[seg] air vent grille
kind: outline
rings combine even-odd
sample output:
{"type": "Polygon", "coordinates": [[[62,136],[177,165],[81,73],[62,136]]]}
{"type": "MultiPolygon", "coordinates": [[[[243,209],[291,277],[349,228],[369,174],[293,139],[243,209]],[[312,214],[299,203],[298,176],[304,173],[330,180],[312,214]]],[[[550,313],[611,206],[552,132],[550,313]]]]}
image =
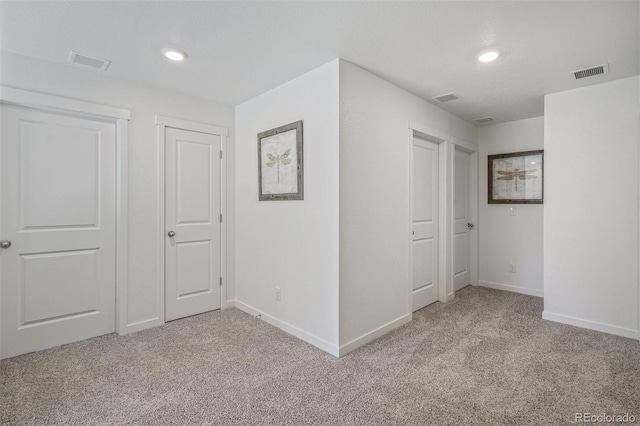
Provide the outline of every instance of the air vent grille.
{"type": "Polygon", "coordinates": [[[69,62],[75,65],[88,69],[105,71],[108,67],[110,65],[110,61],[105,59],[95,57],[80,53],[75,51],[71,51],[69,58],[69,62]]]}
{"type": "Polygon", "coordinates": [[[579,70],[573,71],[572,72],[576,80],[579,79],[585,78],[608,73],[609,69],[608,64],[603,64],[601,65],[595,66],[579,70]]]}
{"type": "Polygon", "coordinates": [[[490,117],[479,118],[472,120],[479,124],[482,124],[492,122],[494,121],[494,118],[489,116],[490,117]]]}
{"type": "Polygon", "coordinates": [[[449,93],[433,97],[433,99],[443,103],[454,100],[459,99],[459,97],[452,92],[449,93]]]}

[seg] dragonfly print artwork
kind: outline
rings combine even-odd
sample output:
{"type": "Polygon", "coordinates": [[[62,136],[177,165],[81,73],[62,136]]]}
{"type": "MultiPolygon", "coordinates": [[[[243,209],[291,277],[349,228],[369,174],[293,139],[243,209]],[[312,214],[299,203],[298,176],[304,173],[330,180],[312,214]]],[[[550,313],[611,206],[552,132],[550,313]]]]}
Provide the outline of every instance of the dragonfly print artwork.
{"type": "Polygon", "coordinates": [[[266,166],[271,167],[276,166],[277,170],[277,183],[280,183],[280,165],[286,165],[291,164],[292,160],[289,156],[291,152],[291,149],[287,149],[281,155],[269,153],[266,154],[268,159],[266,166]]]}
{"type": "Polygon", "coordinates": [[[500,176],[497,177],[497,180],[503,180],[514,181],[515,185],[515,191],[518,192],[518,180],[535,179],[539,177],[531,174],[537,171],[537,169],[521,170],[519,168],[515,168],[511,171],[506,171],[498,170],[497,172],[500,176]]]}
{"type": "Polygon", "coordinates": [[[543,150],[536,150],[492,155],[488,155],[488,193],[488,204],[543,204],[543,181],[544,177],[543,150]]]}
{"type": "Polygon", "coordinates": [[[303,157],[302,120],[279,127],[258,134],[258,173],[259,201],[267,201],[304,200],[303,157]]]}

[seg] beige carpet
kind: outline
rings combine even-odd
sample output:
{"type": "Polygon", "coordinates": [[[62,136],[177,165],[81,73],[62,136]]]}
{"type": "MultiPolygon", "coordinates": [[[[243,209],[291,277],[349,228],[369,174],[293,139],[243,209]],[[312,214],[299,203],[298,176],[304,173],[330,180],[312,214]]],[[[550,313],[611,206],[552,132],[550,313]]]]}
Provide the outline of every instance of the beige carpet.
{"type": "Polygon", "coordinates": [[[459,292],[455,300],[445,305],[437,303],[416,313],[413,322],[339,360],[265,323],[235,309],[199,315],[124,337],[109,335],[0,362],[0,424],[207,424],[260,425],[279,424],[302,425],[468,425],[477,424],[534,425],[571,423],[575,412],[633,414],[640,419],[640,344],[636,341],[541,320],[542,299],[481,288],[468,288],[459,292]]]}

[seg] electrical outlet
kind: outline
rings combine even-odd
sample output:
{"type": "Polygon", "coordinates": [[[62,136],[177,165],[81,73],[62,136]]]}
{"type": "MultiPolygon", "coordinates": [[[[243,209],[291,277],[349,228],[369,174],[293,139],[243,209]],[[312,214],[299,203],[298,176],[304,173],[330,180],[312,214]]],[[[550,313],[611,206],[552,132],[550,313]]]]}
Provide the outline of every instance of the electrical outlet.
{"type": "Polygon", "coordinates": [[[281,289],[280,287],[276,287],[275,290],[275,297],[276,301],[281,301],[281,289]]]}
{"type": "Polygon", "coordinates": [[[511,263],[510,265],[509,263],[509,272],[514,273],[516,273],[516,264],[511,263]]]}

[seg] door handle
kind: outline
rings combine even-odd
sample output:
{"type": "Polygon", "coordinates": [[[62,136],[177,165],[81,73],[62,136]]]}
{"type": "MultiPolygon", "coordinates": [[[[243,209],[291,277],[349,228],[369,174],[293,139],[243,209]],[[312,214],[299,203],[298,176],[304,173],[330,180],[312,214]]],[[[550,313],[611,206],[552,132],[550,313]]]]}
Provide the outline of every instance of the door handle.
{"type": "Polygon", "coordinates": [[[3,240],[1,241],[0,242],[0,248],[5,249],[6,249],[10,248],[12,244],[11,241],[7,240],[3,240]]]}
{"type": "Polygon", "coordinates": [[[468,222],[467,226],[469,229],[473,229],[474,225],[475,224],[469,223],[468,222]]]}
{"type": "Polygon", "coordinates": [[[175,236],[175,232],[173,231],[169,231],[167,235],[170,237],[174,237],[175,236]]]}

